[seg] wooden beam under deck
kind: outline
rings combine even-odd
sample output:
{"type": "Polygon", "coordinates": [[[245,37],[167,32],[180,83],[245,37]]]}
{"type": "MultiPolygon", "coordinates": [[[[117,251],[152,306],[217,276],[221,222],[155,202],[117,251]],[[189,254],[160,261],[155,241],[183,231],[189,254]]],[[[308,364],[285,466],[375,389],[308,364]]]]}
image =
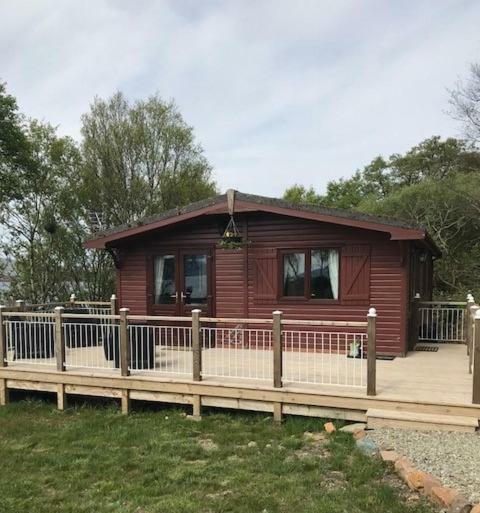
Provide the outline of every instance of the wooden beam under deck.
{"type": "MultiPolygon", "coordinates": [[[[284,414],[334,418],[356,421],[364,420],[366,411],[372,408],[467,417],[480,419],[480,405],[456,404],[437,402],[423,402],[389,397],[385,395],[370,397],[360,391],[339,392],[326,386],[313,388],[287,386],[280,388],[248,383],[234,383],[219,381],[199,381],[174,379],[140,375],[125,376],[74,371],[60,372],[53,370],[5,367],[0,369],[0,383],[5,383],[4,397],[8,397],[8,390],[15,389],[54,392],[62,391],[66,396],[71,394],[108,397],[121,399],[124,413],[128,412],[130,400],[155,401],[178,404],[192,404],[198,412],[200,405],[245,410],[262,411],[274,413],[278,419],[284,414]]],[[[58,404],[65,406],[63,397],[58,404]]]]}

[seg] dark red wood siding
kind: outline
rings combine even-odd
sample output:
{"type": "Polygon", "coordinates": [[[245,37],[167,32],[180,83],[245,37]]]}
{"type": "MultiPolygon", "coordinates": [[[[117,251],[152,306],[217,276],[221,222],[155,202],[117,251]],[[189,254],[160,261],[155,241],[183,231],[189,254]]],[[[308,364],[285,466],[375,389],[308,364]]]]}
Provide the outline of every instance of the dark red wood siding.
{"type": "Polygon", "coordinates": [[[130,242],[122,250],[118,295],[120,305],[129,307],[134,313],[149,313],[146,261],[149,256],[169,248],[192,247],[212,248],[214,256],[214,291],[215,315],[223,317],[245,316],[261,318],[270,317],[274,309],[281,309],[286,319],[365,320],[368,309],[372,305],[378,310],[378,352],[388,354],[404,354],[406,349],[406,315],[408,276],[408,260],[405,256],[407,243],[392,241],[383,233],[273,214],[251,212],[237,215],[237,223],[241,231],[248,234],[248,247],[242,251],[222,250],[215,247],[228,220],[225,215],[205,217],[154,232],[130,242]],[[258,274],[263,272],[278,278],[276,254],[280,248],[335,247],[339,249],[341,257],[340,271],[341,281],[340,286],[341,294],[339,302],[323,303],[316,301],[291,301],[278,299],[278,290],[273,292],[259,283],[258,274]],[[351,275],[342,271],[343,265],[350,265],[353,272],[359,272],[351,296],[343,298],[345,291],[342,287],[342,282],[351,275]],[[258,259],[264,262],[259,269],[258,259]]]}
{"type": "Polygon", "coordinates": [[[246,289],[244,277],[244,250],[231,250],[217,249],[215,253],[215,266],[216,274],[215,286],[216,294],[216,315],[219,317],[243,317],[247,314],[244,311],[244,298],[246,293],[246,289]]]}

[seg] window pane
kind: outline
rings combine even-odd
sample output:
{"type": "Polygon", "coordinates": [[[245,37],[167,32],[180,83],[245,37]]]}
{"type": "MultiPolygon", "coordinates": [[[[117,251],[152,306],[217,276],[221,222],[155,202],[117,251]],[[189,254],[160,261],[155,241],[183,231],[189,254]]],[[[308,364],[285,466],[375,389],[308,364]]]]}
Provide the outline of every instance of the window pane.
{"type": "Polygon", "coordinates": [[[186,304],[203,304],[207,302],[207,255],[203,254],[184,255],[185,291],[186,296],[185,301],[186,304]]]}
{"type": "Polygon", "coordinates": [[[174,255],[164,255],[155,257],[154,264],[154,304],[174,304],[176,300],[175,271],[175,259],[174,255]]]}
{"type": "Polygon", "coordinates": [[[337,250],[328,249],[326,250],[316,250],[311,252],[311,297],[314,299],[338,299],[339,269],[339,256],[337,250]]]}
{"type": "Polygon", "coordinates": [[[284,255],[284,271],[283,296],[305,296],[305,253],[289,253],[284,255]]]}

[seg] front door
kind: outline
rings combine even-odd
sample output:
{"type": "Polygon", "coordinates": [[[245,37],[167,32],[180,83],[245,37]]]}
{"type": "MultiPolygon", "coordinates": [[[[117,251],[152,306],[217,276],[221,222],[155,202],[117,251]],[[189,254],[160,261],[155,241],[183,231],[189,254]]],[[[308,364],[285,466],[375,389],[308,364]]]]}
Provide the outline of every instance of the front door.
{"type": "Polygon", "coordinates": [[[212,308],[213,302],[211,278],[212,274],[211,252],[207,250],[182,250],[166,251],[153,257],[152,268],[152,275],[149,298],[150,310],[153,315],[170,316],[190,316],[193,309],[200,308],[204,316],[211,316],[213,312],[212,308]]]}

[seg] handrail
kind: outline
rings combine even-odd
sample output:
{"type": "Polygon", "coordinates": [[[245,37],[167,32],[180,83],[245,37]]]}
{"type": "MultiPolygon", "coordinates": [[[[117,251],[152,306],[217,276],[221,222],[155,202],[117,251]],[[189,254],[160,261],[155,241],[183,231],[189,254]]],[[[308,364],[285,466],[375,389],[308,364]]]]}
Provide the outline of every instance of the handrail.
{"type": "MultiPolygon", "coordinates": [[[[367,327],[367,322],[361,321],[339,321],[287,319],[282,318],[281,323],[284,326],[313,326],[336,327],[352,327],[363,328],[367,327]]],[[[272,325],[274,319],[244,318],[206,317],[200,317],[200,322],[207,323],[252,324],[272,325]]],[[[178,322],[191,322],[192,317],[182,316],[162,316],[140,315],[127,315],[127,320],[132,321],[155,321],[178,322]]],[[[90,319],[119,320],[121,315],[103,314],[62,313],[62,317],[76,319],[90,319]]],[[[53,318],[56,314],[47,312],[3,311],[3,317],[21,317],[30,318],[32,317],[53,318]]]]}
{"type": "Polygon", "coordinates": [[[467,303],[465,302],[444,301],[419,301],[418,303],[420,306],[425,305],[444,305],[461,306],[466,307],[467,303]]]}

